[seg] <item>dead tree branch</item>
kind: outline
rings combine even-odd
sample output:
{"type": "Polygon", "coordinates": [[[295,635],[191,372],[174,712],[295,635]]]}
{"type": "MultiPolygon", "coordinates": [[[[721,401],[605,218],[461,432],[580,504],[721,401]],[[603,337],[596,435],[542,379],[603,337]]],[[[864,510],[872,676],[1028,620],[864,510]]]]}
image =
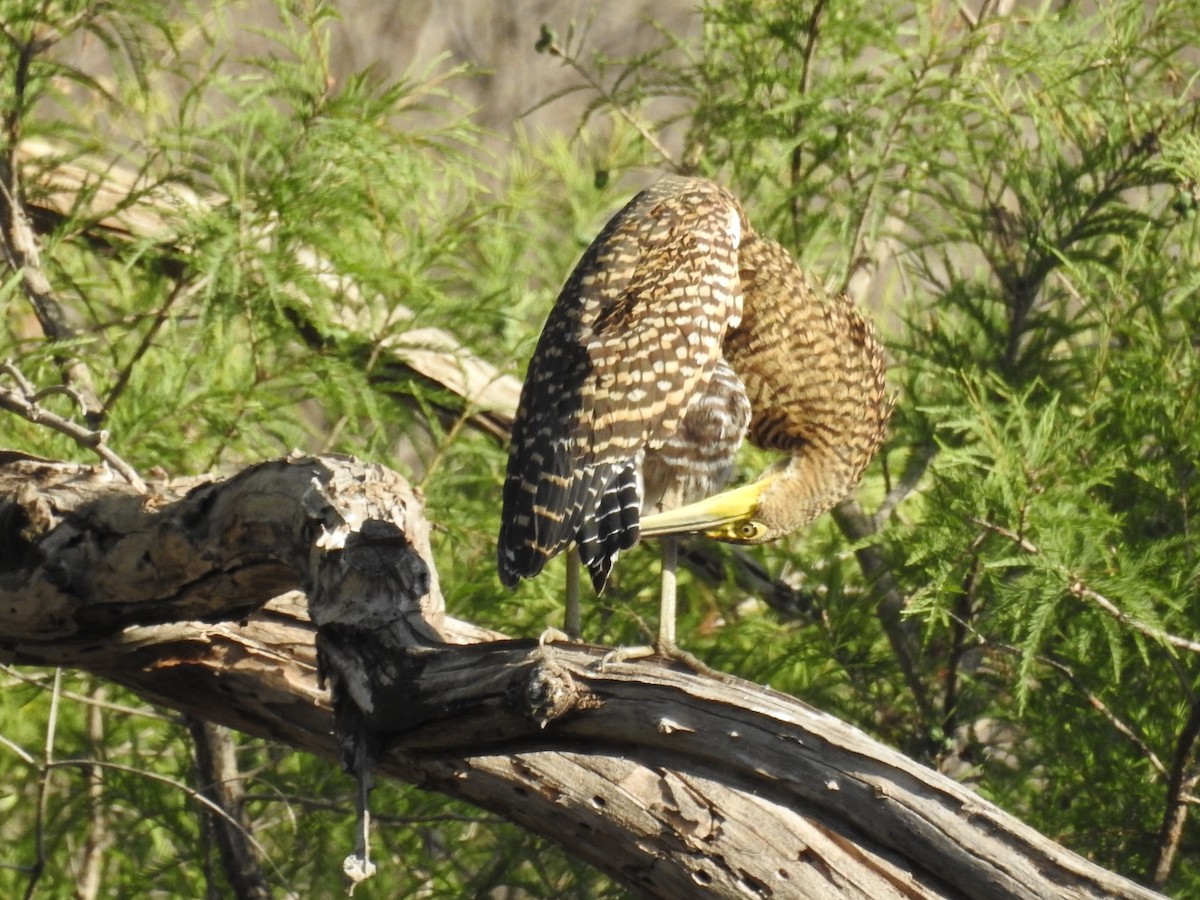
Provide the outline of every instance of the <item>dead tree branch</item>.
{"type": "Polygon", "coordinates": [[[0,661],[73,666],[99,673],[175,709],[328,756],[335,753],[329,697],[317,684],[317,650],[380,744],[382,773],[475,803],[563,844],[568,850],[653,897],[1155,897],[1153,893],[1096,867],[1039,835],[971,792],[794,699],[735,679],[715,680],[650,661],[601,665],[604,648],[492,639],[444,616],[421,506],[404,481],[385,469],[338,458],[295,458],[256,465],[228,479],[151,485],[145,496],[84,466],[53,463],[11,453],[0,456],[0,661]],[[297,590],[304,591],[320,634],[305,615],[297,590]]]}
{"type": "Polygon", "coordinates": [[[8,388],[0,384],[0,409],[9,411],[32,423],[46,426],[72,439],[80,446],[90,449],[138,491],[145,491],[145,485],[135,469],[108,446],[108,432],[101,430],[92,430],[53,412],[42,405],[41,401],[48,393],[65,393],[75,400],[83,414],[87,416],[87,405],[71,387],[61,385],[37,391],[10,360],[0,361],[0,379],[7,378],[15,384],[15,388],[8,388]]]}

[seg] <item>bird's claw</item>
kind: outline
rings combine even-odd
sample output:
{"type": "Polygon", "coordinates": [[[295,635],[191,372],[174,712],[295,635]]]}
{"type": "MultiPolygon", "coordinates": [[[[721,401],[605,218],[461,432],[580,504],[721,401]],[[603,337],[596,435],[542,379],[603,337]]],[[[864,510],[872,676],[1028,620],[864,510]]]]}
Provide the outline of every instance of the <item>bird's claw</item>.
{"type": "Polygon", "coordinates": [[[597,670],[602,672],[610,665],[650,658],[678,662],[698,674],[720,678],[723,674],[712,668],[691,653],[682,649],[677,644],[659,644],[651,646],[647,645],[615,648],[604,655],[597,665],[597,670]]]}
{"type": "Polygon", "coordinates": [[[597,665],[598,671],[603,672],[610,665],[653,657],[658,654],[656,648],[647,645],[630,647],[620,647],[612,649],[604,654],[597,665]]]}
{"type": "Polygon", "coordinates": [[[559,629],[552,627],[548,627],[539,635],[538,642],[539,648],[543,648],[550,643],[567,643],[572,642],[571,636],[559,629]]]}

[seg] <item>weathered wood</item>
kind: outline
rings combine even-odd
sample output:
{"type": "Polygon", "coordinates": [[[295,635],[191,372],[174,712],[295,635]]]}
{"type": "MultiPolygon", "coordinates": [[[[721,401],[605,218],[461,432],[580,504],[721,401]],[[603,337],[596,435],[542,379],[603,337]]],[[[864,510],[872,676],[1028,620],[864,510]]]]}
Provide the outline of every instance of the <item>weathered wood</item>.
{"type": "Polygon", "coordinates": [[[142,496],[98,467],[64,464],[0,454],[0,661],[83,667],[126,685],[156,702],[329,757],[336,752],[329,695],[317,684],[316,621],[322,629],[324,661],[387,747],[380,760],[381,772],[478,804],[560,843],[570,851],[654,897],[1155,897],[1048,840],[962,787],[793,698],[739,680],[711,678],[652,660],[604,664],[604,648],[495,639],[444,616],[420,501],[400,478],[384,468],[339,458],[295,458],[256,465],[228,479],[152,484],[142,496]]]}

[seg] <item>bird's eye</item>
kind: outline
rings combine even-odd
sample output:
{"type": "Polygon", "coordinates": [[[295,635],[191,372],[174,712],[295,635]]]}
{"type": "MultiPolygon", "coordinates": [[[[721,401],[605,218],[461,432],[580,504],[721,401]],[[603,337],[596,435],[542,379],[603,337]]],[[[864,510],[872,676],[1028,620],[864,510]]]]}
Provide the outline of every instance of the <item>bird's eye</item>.
{"type": "Polygon", "coordinates": [[[759,541],[766,528],[761,523],[754,521],[748,521],[741,524],[738,528],[738,539],[745,542],[759,541]]]}

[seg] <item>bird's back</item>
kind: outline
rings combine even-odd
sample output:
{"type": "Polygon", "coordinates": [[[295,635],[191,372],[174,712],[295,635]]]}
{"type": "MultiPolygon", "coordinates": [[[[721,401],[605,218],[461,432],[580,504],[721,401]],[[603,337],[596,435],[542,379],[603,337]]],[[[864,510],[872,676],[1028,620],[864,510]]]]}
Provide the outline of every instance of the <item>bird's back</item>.
{"type": "Polygon", "coordinates": [[[566,283],[548,319],[529,367],[514,426],[504,492],[497,560],[501,579],[507,586],[538,573],[550,558],[575,542],[597,588],[602,588],[618,552],[636,544],[641,503],[639,468],[643,454],[657,449],[676,432],[692,398],[713,375],[727,329],[738,321],[741,303],[736,253],[744,223],[738,202],[721,187],[703,180],[671,176],[640,193],[612,219],[586,252],[566,283]]]}

